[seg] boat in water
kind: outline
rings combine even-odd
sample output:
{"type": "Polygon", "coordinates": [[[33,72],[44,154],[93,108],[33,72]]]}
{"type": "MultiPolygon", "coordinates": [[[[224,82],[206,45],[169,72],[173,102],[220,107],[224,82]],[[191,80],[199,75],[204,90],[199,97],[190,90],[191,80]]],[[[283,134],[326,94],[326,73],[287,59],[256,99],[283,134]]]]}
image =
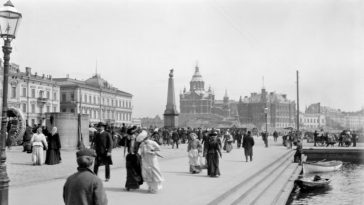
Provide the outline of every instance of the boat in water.
{"type": "Polygon", "coordinates": [[[324,188],[328,186],[331,181],[330,179],[326,178],[321,178],[321,177],[317,175],[312,178],[304,178],[298,179],[294,182],[302,189],[307,190],[311,190],[315,189],[324,188]]]}
{"type": "Polygon", "coordinates": [[[332,160],[334,161],[327,161],[309,162],[302,162],[303,169],[303,173],[306,174],[310,173],[327,172],[335,171],[340,169],[343,163],[340,161],[332,160]]]}

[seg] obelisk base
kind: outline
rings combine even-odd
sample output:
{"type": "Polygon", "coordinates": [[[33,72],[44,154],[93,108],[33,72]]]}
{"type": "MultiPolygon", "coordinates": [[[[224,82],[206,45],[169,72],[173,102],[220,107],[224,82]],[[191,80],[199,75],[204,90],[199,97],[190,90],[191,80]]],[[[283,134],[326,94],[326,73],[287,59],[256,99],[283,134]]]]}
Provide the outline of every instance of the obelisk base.
{"type": "Polygon", "coordinates": [[[164,127],[169,129],[172,128],[176,128],[178,124],[178,114],[164,114],[164,127]]]}

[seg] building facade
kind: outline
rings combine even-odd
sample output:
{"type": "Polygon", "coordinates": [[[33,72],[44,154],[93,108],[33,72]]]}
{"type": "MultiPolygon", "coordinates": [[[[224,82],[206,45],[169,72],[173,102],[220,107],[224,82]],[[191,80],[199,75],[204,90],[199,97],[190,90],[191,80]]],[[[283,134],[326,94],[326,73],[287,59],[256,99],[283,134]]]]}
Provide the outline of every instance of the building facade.
{"type": "MultiPolygon", "coordinates": [[[[18,65],[12,63],[10,67],[9,73],[8,98],[8,107],[12,107],[16,108],[21,111],[29,125],[40,124],[44,125],[45,121],[45,113],[52,112],[59,112],[60,104],[60,88],[57,82],[53,80],[51,75],[38,75],[36,72],[33,74],[30,67],[25,67],[25,72],[21,72],[18,65]]],[[[1,90],[1,107],[2,105],[2,88],[1,90]]],[[[1,65],[1,74],[3,74],[3,68],[1,65]]],[[[3,81],[3,76],[1,76],[1,85],[3,81]]]]}
{"type": "Polygon", "coordinates": [[[203,79],[198,66],[196,65],[194,73],[190,82],[190,88],[187,92],[186,87],[180,95],[180,110],[181,114],[214,114],[228,118],[230,117],[234,117],[238,116],[236,102],[232,100],[229,100],[226,90],[223,100],[215,100],[215,96],[210,86],[206,91],[205,88],[205,82],[203,79]]]}
{"type": "Polygon", "coordinates": [[[315,103],[308,106],[305,111],[305,116],[308,115],[317,115],[324,116],[325,120],[326,120],[326,124],[321,126],[323,129],[330,130],[340,130],[344,129],[357,130],[364,130],[364,109],[361,110],[356,112],[344,112],[339,109],[335,109],[327,106],[322,106],[321,103],[315,103]]]}
{"type": "Polygon", "coordinates": [[[303,129],[312,131],[314,130],[318,130],[316,131],[327,128],[326,127],[326,119],[325,115],[317,113],[301,113],[300,116],[300,127],[303,129]]]}
{"type": "Polygon", "coordinates": [[[263,87],[260,94],[256,93],[251,93],[250,97],[245,96],[244,98],[240,98],[238,105],[239,121],[244,125],[251,125],[257,127],[258,129],[265,130],[266,123],[270,132],[276,129],[282,129],[288,127],[296,127],[296,111],[295,102],[288,99],[285,94],[279,94],[272,92],[268,93],[263,87]]]}
{"type": "Polygon", "coordinates": [[[180,112],[186,114],[207,114],[211,113],[215,98],[215,96],[210,87],[206,92],[205,87],[205,83],[199,70],[199,68],[196,64],[195,71],[195,72],[190,82],[190,88],[187,92],[185,87],[182,94],[180,94],[180,112]]]}
{"type": "Polygon", "coordinates": [[[128,125],[132,124],[132,111],[133,107],[132,102],[132,94],[120,90],[112,86],[98,74],[96,74],[85,81],[78,80],[69,78],[69,75],[65,78],[54,78],[59,83],[61,91],[60,112],[78,113],[87,114],[89,115],[90,123],[95,124],[99,122],[107,123],[116,126],[121,126],[123,122],[128,125]]]}

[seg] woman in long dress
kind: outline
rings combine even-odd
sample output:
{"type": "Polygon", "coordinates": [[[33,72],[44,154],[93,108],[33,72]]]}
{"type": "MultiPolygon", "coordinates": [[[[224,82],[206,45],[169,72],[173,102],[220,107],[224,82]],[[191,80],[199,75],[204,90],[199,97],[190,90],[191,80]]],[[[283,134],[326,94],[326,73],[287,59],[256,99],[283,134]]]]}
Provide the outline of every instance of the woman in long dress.
{"type": "MultiPolygon", "coordinates": [[[[125,189],[128,191],[131,189],[139,189],[139,186],[144,183],[143,182],[141,167],[141,157],[138,153],[138,151],[140,143],[136,141],[136,127],[135,129],[131,128],[128,132],[129,136],[126,141],[126,145],[128,153],[126,157],[126,163],[127,177],[125,185],[125,189]]],[[[143,134],[147,135],[146,131],[144,131],[139,135],[143,135],[143,134]]]]}
{"type": "Polygon", "coordinates": [[[189,168],[191,174],[200,173],[201,171],[200,156],[202,149],[201,142],[197,139],[197,135],[195,133],[191,133],[190,135],[191,139],[188,143],[188,147],[187,148],[189,160],[190,170],[189,168]]]}
{"type": "Polygon", "coordinates": [[[31,141],[32,145],[32,159],[33,165],[42,165],[44,162],[44,154],[43,149],[47,149],[48,146],[45,135],[42,133],[42,129],[43,128],[39,127],[37,128],[37,132],[33,134],[31,141]]]}
{"type": "Polygon", "coordinates": [[[220,174],[219,165],[219,156],[222,157],[221,148],[221,142],[219,138],[217,136],[217,132],[212,132],[206,144],[206,154],[205,154],[207,162],[207,168],[208,176],[213,177],[218,177],[222,174],[220,174]]]}
{"type": "Polygon", "coordinates": [[[157,156],[159,156],[158,151],[160,151],[160,147],[159,146],[156,142],[149,139],[148,134],[147,136],[143,136],[139,137],[138,135],[137,141],[142,141],[142,142],[139,149],[142,160],[142,173],[143,179],[148,185],[149,190],[151,193],[155,193],[160,190],[162,189],[162,181],[164,181],[160,170],[158,161],[157,156]]]}
{"type": "Polygon", "coordinates": [[[61,160],[60,151],[61,145],[59,135],[57,132],[57,128],[55,127],[53,127],[51,131],[52,132],[48,134],[48,140],[47,138],[48,148],[46,153],[46,157],[45,164],[51,165],[58,164],[59,164],[61,160]]]}

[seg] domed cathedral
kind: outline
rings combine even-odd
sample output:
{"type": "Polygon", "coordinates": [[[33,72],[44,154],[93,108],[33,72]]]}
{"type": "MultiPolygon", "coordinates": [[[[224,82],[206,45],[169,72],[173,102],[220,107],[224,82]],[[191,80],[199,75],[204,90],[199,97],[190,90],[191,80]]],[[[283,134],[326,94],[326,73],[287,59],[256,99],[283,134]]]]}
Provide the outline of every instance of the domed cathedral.
{"type": "Polygon", "coordinates": [[[189,91],[186,91],[186,87],[180,95],[180,111],[181,113],[190,114],[210,114],[212,111],[212,107],[214,104],[215,96],[213,92],[210,87],[206,92],[205,87],[205,83],[200,73],[198,65],[196,65],[195,68],[195,73],[194,73],[190,82],[190,87],[189,91]]]}
{"type": "Polygon", "coordinates": [[[210,86],[206,92],[205,87],[205,83],[200,72],[199,67],[197,64],[195,67],[195,71],[190,82],[190,88],[187,92],[185,88],[180,95],[180,106],[181,114],[195,114],[195,116],[206,117],[198,114],[215,114],[209,116],[214,116],[218,115],[219,117],[228,118],[234,118],[238,119],[237,102],[230,100],[226,89],[225,94],[223,100],[215,100],[215,95],[210,86]]]}

